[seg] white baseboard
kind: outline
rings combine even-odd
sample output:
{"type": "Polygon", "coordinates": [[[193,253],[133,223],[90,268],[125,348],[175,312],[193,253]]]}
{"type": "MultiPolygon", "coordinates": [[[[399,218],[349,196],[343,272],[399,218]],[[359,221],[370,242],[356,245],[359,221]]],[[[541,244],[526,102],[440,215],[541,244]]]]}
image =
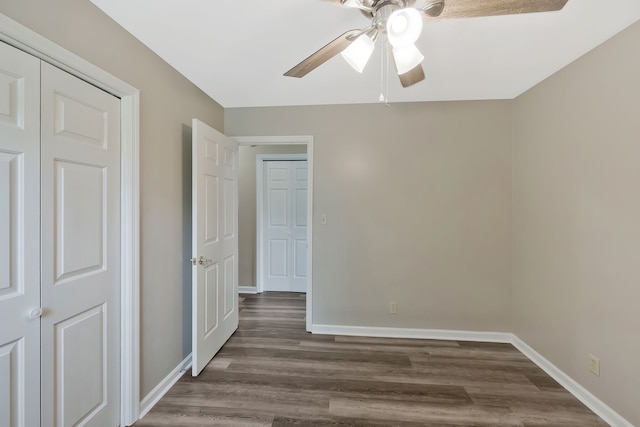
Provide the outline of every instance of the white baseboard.
{"type": "Polygon", "coordinates": [[[173,369],[156,387],[143,398],[140,404],[140,414],[139,419],[143,418],[182,376],[191,366],[192,362],[192,356],[190,353],[186,358],[173,369]]]}
{"type": "Polygon", "coordinates": [[[489,342],[512,343],[512,334],[500,332],[484,332],[470,331],[448,330],[403,328],[381,327],[346,326],[340,325],[323,325],[313,324],[310,332],[317,334],[342,335],[372,337],[401,338],[427,339],[446,340],[475,341],[489,342]]]}
{"type": "Polygon", "coordinates": [[[239,286],[238,288],[238,292],[240,293],[253,294],[257,294],[257,288],[254,286],[239,286]]]}
{"type": "Polygon", "coordinates": [[[633,425],[607,405],[516,336],[512,333],[425,329],[350,326],[338,325],[323,325],[313,324],[310,332],[318,334],[394,338],[404,338],[450,340],[487,342],[510,343],[526,356],[596,414],[613,427],[634,427],[633,425]]]}
{"type": "Polygon", "coordinates": [[[607,405],[557,367],[547,359],[537,352],[514,334],[512,334],[512,344],[533,362],[566,389],[591,410],[604,420],[605,422],[614,427],[633,427],[633,425],[607,405]]]}

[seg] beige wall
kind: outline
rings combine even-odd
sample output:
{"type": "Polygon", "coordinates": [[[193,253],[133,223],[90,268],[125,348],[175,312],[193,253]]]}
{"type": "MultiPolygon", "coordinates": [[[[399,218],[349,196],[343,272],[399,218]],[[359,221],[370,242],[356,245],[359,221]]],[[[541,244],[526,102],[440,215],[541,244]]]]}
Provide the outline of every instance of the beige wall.
{"type": "Polygon", "coordinates": [[[82,57],[139,89],[141,93],[141,199],[142,355],[141,392],[143,397],[191,352],[190,327],[190,268],[185,261],[190,255],[188,232],[190,228],[190,154],[189,143],[191,118],[196,117],[223,131],[223,109],[100,11],[87,0],[22,0],[0,2],[0,12],[82,57]]]}
{"type": "Polygon", "coordinates": [[[513,317],[515,333],[526,342],[635,425],[640,425],[640,371],[638,364],[640,348],[640,56],[637,52],[640,39],[640,24],[636,24],[534,88],[516,100],[513,153],[513,317]],[[599,378],[587,372],[589,353],[601,358],[601,374],[599,378]]]}
{"type": "Polygon", "coordinates": [[[314,136],[314,151],[313,322],[319,324],[456,329],[484,331],[510,331],[508,299],[510,282],[511,208],[511,107],[508,101],[431,103],[396,104],[391,106],[374,105],[225,109],[225,130],[229,136],[310,134],[314,136]],[[398,301],[398,315],[388,315],[389,300],[398,301]],[[328,225],[319,225],[319,213],[328,213],[328,225]]]}
{"type": "Polygon", "coordinates": [[[256,156],[260,154],[291,154],[306,153],[306,145],[261,145],[256,146],[239,146],[239,230],[238,235],[239,243],[239,286],[256,286],[256,214],[257,210],[256,203],[256,156]]]}

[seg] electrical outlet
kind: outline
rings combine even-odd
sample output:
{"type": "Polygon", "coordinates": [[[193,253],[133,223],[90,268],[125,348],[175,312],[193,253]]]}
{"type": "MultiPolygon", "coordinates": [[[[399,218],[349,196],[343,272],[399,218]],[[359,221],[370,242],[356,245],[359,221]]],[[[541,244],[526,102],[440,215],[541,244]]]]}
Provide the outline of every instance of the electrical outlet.
{"type": "Polygon", "coordinates": [[[589,354],[589,371],[595,375],[600,377],[600,359],[597,357],[591,354],[589,354]]]}
{"type": "Polygon", "coordinates": [[[398,312],[397,302],[393,301],[392,300],[389,304],[389,313],[392,314],[397,314],[398,312]]]}

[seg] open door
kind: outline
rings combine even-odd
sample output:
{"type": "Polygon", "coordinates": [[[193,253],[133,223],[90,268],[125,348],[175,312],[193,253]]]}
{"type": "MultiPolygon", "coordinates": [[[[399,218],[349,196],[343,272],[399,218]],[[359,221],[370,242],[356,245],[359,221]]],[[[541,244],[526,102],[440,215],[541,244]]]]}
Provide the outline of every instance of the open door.
{"type": "Polygon", "coordinates": [[[192,205],[193,218],[192,223],[193,278],[192,283],[192,375],[197,376],[238,327],[238,239],[237,235],[238,213],[238,145],[219,132],[196,119],[193,119],[192,148],[192,186],[193,190],[192,205]]]}

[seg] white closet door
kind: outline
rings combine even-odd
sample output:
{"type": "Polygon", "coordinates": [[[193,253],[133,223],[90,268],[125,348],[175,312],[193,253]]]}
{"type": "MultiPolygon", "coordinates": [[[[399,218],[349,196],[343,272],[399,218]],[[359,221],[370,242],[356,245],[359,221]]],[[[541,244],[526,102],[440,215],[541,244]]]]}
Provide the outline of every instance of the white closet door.
{"type": "Polygon", "coordinates": [[[119,425],[120,389],[120,121],[120,100],[46,63],[42,63],[42,148],[42,298],[44,310],[42,321],[42,425],[61,427],[80,425],[110,427],[119,425]]]}
{"type": "Polygon", "coordinates": [[[263,193],[264,200],[263,217],[264,246],[263,251],[265,258],[263,283],[265,291],[285,291],[306,292],[307,214],[307,194],[308,182],[306,161],[267,161],[263,171],[265,175],[263,181],[265,187],[263,193]]]}
{"type": "Polygon", "coordinates": [[[263,252],[265,254],[264,285],[264,291],[291,291],[291,216],[290,161],[267,161],[264,170],[265,176],[263,181],[265,185],[264,198],[264,229],[265,236],[263,240],[265,245],[263,252]]]}
{"type": "Polygon", "coordinates": [[[40,111],[40,60],[0,42],[0,427],[37,426],[40,422],[40,321],[37,310],[40,306],[40,232],[39,225],[40,199],[40,111]]]}

